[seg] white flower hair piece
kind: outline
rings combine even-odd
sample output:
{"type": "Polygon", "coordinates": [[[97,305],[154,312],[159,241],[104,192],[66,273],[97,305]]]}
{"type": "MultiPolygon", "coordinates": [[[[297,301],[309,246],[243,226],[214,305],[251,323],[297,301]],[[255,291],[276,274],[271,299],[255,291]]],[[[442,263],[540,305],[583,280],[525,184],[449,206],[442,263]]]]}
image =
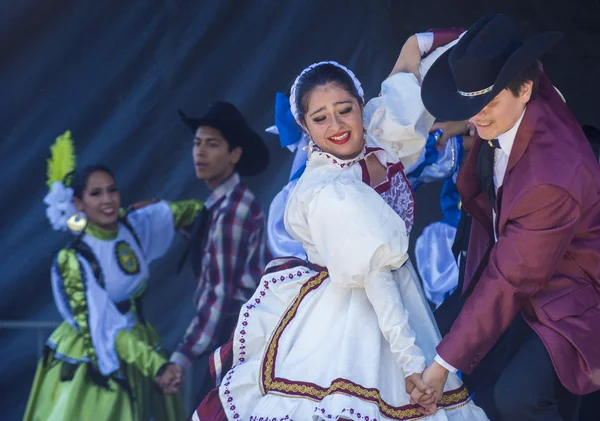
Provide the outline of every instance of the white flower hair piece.
{"type": "Polygon", "coordinates": [[[296,89],[299,82],[304,75],[311,70],[317,67],[322,65],[329,64],[337,67],[345,71],[349,75],[353,82],[358,94],[364,104],[364,92],[360,82],[357,78],[353,72],[346,67],[334,61],[322,61],[313,64],[304,69],[295,80],[290,92],[290,105],[291,111],[297,123],[301,125],[300,117],[299,112],[296,101],[296,89]]]}
{"type": "Polygon", "coordinates": [[[73,203],[73,189],[68,186],[69,182],[68,177],[75,169],[75,162],[76,160],[74,143],[70,131],[68,130],[61,135],[57,137],[54,143],[50,148],[51,156],[47,161],[47,184],[49,191],[44,198],[44,202],[47,206],[46,211],[46,215],[50,222],[54,230],[67,231],[67,220],[78,211],[73,203]]]}
{"type": "Polygon", "coordinates": [[[67,220],[78,211],[73,203],[73,189],[66,187],[61,181],[54,181],[51,186],[50,191],[44,198],[44,202],[47,206],[46,211],[46,215],[54,230],[67,231],[67,220]]]}

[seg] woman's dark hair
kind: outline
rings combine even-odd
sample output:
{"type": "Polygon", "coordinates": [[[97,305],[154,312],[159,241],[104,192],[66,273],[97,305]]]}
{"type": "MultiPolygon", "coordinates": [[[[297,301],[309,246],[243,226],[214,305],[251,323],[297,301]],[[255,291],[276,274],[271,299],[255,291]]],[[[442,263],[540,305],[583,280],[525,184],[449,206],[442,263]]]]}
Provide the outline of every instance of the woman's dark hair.
{"type": "Polygon", "coordinates": [[[90,177],[94,173],[99,172],[103,172],[109,175],[114,179],[115,179],[113,172],[109,168],[104,165],[100,164],[95,164],[86,166],[80,169],[68,174],[65,178],[65,185],[69,185],[70,180],[70,186],[73,190],[74,197],[81,199],[83,198],[83,192],[86,187],[90,177]]]}
{"type": "Polygon", "coordinates": [[[362,106],[363,100],[360,96],[350,75],[344,70],[332,64],[326,63],[313,68],[305,73],[300,79],[296,85],[295,98],[298,110],[300,121],[304,122],[308,106],[308,100],[310,95],[315,88],[330,84],[334,84],[346,91],[355,98],[362,106]]]}

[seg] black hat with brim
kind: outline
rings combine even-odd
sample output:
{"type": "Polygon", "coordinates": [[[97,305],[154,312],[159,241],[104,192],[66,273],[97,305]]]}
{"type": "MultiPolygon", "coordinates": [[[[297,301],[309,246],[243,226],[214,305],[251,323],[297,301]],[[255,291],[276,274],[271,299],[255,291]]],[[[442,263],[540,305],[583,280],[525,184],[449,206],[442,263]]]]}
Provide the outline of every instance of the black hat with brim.
{"type": "Polygon", "coordinates": [[[181,110],[178,111],[181,119],[190,129],[195,134],[198,128],[202,126],[212,127],[220,131],[231,147],[239,147],[243,150],[239,161],[236,165],[236,171],[243,176],[252,176],[257,175],[266,169],[269,163],[269,151],[263,139],[249,126],[241,113],[233,104],[226,102],[219,101],[212,104],[206,114],[200,118],[189,117],[181,110]]]}
{"type": "Polygon", "coordinates": [[[549,32],[537,35],[523,41],[512,21],[506,15],[492,15],[481,19],[472,26],[455,45],[439,57],[430,68],[423,80],[421,94],[424,105],[431,114],[438,119],[448,121],[459,121],[469,119],[477,114],[531,64],[549,50],[563,37],[560,32],[549,32]]]}

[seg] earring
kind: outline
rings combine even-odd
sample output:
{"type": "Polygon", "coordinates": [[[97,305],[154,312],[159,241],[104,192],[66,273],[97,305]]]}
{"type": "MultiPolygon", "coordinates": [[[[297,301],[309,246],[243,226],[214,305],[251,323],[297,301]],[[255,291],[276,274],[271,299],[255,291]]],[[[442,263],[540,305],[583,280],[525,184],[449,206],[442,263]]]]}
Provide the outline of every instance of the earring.
{"type": "Polygon", "coordinates": [[[87,220],[84,215],[79,213],[76,213],[72,215],[67,219],[67,227],[73,232],[77,233],[81,232],[86,228],[87,224],[87,220]]]}
{"type": "Polygon", "coordinates": [[[312,154],[315,148],[315,143],[311,138],[308,143],[309,144],[302,149],[306,151],[307,151],[307,159],[311,160],[310,159],[312,154]]]}

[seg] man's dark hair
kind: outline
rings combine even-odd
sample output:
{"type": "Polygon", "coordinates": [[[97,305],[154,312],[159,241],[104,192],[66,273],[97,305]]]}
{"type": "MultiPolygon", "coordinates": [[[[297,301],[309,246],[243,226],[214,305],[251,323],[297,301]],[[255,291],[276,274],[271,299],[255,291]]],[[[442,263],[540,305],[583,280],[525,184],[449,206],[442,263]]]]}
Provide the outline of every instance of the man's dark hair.
{"type": "Polygon", "coordinates": [[[529,65],[519,73],[520,74],[516,77],[508,84],[507,89],[509,89],[515,97],[518,97],[520,93],[522,85],[527,81],[532,81],[532,91],[530,100],[534,99],[537,93],[541,74],[541,68],[540,63],[536,60],[529,65]]]}

